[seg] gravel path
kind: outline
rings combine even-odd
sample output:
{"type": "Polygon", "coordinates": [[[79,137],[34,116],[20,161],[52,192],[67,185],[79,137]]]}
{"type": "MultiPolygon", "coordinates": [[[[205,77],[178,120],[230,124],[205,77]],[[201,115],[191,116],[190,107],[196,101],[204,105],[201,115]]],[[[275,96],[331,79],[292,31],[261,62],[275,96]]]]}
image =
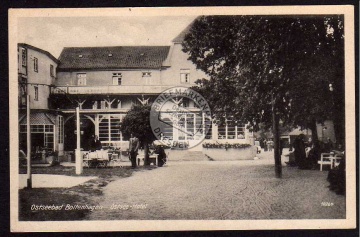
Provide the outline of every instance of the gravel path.
{"type": "Polygon", "coordinates": [[[345,218],[345,197],[337,195],[327,188],[328,184],[326,180],[327,172],[321,172],[317,170],[301,170],[291,167],[283,167],[283,179],[275,179],[273,161],[270,153],[259,154],[260,160],[234,161],[229,162],[219,161],[174,161],[163,167],[155,169],[136,172],[131,177],[120,179],[110,183],[104,189],[104,195],[99,204],[103,206],[103,210],[96,210],[89,215],[87,219],[96,220],[122,220],[127,219],[160,220],[164,219],[193,220],[207,219],[211,220],[272,219],[330,219],[345,218]],[[332,206],[324,206],[321,202],[328,202],[332,206]],[[110,207],[115,205],[115,210],[110,207]]]}

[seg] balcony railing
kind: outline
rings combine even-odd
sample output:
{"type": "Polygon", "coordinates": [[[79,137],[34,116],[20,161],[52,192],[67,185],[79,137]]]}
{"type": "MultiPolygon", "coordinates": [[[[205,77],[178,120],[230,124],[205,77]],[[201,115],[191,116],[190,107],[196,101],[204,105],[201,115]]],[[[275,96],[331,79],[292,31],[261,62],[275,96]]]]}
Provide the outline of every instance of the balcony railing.
{"type": "Polygon", "coordinates": [[[170,85],[165,86],[163,85],[115,85],[113,86],[61,86],[53,87],[51,93],[54,94],[158,94],[170,88],[175,87],[170,85]]]}

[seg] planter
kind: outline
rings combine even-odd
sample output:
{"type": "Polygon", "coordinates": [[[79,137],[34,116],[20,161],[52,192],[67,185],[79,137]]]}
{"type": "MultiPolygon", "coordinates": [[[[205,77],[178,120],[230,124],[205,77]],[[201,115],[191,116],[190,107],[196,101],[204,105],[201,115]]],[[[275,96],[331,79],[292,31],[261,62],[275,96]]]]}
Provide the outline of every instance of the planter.
{"type": "Polygon", "coordinates": [[[48,163],[53,163],[51,162],[55,161],[55,156],[47,156],[46,159],[47,164],[48,163]]]}
{"type": "Polygon", "coordinates": [[[51,156],[47,156],[46,159],[46,163],[51,164],[49,165],[54,165],[58,163],[58,157],[53,155],[49,155],[51,156]]]}
{"type": "Polygon", "coordinates": [[[203,148],[203,154],[207,156],[209,159],[217,161],[224,160],[253,160],[257,153],[257,147],[255,146],[249,146],[251,147],[241,148],[242,149],[234,148],[227,148],[229,149],[221,148],[203,148]]]}

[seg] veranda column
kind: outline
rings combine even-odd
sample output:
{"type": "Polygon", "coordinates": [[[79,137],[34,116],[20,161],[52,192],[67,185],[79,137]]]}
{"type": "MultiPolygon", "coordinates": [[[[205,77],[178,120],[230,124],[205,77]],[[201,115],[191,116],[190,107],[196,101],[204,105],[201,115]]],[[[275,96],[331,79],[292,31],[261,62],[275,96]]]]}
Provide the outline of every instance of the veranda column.
{"type": "Polygon", "coordinates": [[[95,135],[99,136],[100,138],[99,133],[99,114],[96,114],[95,117],[95,135]]]}
{"type": "Polygon", "coordinates": [[[27,188],[32,188],[32,184],[31,167],[31,139],[30,120],[30,95],[27,95],[27,188]]]}
{"type": "Polygon", "coordinates": [[[179,121],[177,116],[174,116],[173,119],[173,141],[177,141],[178,139],[179,134],[178,125],[179,127],[178,123],[179,121]]]}
{"type": "Polygon", "coordinates": [[[212,120],[212,139],[214,140],[218,140],[218,128],[217,124],[215,124],[212,120]]]}
{"type": "Polygon", "coordinates": [[[76,122],[77,146],[75,153],[76,167],[76,174],[82,174],[83,169],[82,165],[83,161],[81,154],[80,147],[80,118],[79,107],[76,107],[76,122]]]}
{"type": "Polygon", "coordinates": [[[205,121],[206,123],[205,117],[205,113],[202,112],[202,128],[203,132],[202,135],[204,140],[206,137],[206,126],[205,121]]]}

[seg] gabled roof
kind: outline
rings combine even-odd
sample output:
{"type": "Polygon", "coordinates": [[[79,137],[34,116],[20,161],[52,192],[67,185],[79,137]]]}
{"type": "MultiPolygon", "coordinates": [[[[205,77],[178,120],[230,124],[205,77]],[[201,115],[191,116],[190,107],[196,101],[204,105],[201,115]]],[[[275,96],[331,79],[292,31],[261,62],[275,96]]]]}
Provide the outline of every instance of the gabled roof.
{"type": "Polygon", "coordinates": [[[25,43],[18,43],[18,47],[21,47],[31,49],[39,52],[46,55],[55,62],[58,63],[59,63],[58,59],[57,59],[50,53],[49,52],[39,48],[33,46],[25,43]]]}
{"type": "Polygon", "coordinates": [[[166,58],[168,54],[170,46],[117,46],[113,47],[68,47],[64,48],[59,58],[60,63],[58,67],[58,70],[81,69],[137,69],[135,68],[154,69],[161,68],[163,62],[166,58]]]}
{"type": "Polygon", "coordinates": [[[182,43],[184,40],[185,36],[190,30],[190,29],[196,20],[200,18],[201,17],[198,17],[192,21],[179,35],[172,40],[173,43],[182,43]]]}

